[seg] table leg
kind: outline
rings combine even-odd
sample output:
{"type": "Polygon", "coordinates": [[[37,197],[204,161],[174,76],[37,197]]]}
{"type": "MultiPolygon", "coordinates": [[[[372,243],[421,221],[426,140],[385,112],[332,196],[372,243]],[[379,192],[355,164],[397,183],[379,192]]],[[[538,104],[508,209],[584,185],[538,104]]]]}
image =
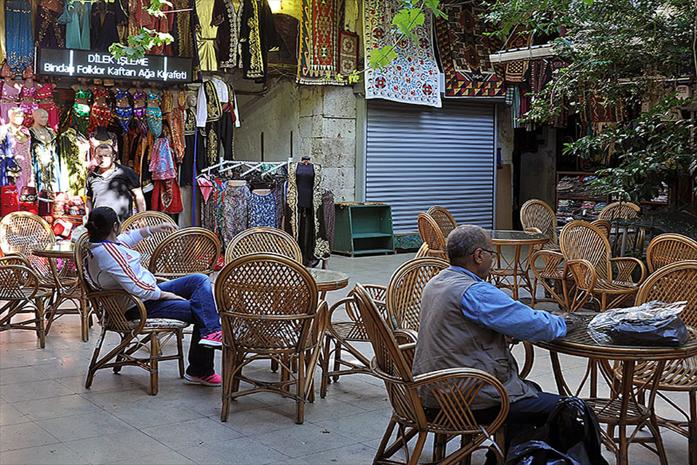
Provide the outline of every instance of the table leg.
{"type": "Polygon", "coordinates": [[[519,276],[518,276],[520,265],[521,246],[517,244],[514,247],[514,257],[512,274],[513,282],[512,293],[512,297],[515,301],[519,299],[519,276]]]}
{"type": "Polygon", "coordinates": [[[561,396],[566,396],[571,395],[566,388],[559,358],[558,353],[553,351],[549,351],[549,353],[553,369],[554,376],[557,387],[558,393],[561,396]]]}

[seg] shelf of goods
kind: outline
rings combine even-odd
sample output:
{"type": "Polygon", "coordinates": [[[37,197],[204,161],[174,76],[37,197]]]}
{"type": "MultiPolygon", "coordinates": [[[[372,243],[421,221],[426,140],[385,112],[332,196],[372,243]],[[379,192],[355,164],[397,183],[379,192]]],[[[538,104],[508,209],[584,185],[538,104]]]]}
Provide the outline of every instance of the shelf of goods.
{"type": "Polygon", "coordinates": [[[336,219],[334,241],[332,252],[351,256],[377,254],[394,253],[394,241],[391,210],[389,205],[381,203],[359,203],[348,202],[336,204],[336,219]]]}

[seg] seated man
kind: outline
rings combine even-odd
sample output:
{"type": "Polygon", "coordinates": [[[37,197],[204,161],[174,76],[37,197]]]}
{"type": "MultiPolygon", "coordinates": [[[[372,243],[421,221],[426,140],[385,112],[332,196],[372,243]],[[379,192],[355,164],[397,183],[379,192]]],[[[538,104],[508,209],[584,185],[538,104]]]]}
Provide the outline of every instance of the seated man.
{"type": "MultiPolygon", "coordinates": [[[[445,369],[466,367],[482,370],[496,377],[503,385],[509,396],[510,406],[507,426],[543,425],[560,396],[540,391],[538,386],[519,378],[517,365],[509,349],[506,336],[529,341],[548,341],[565,335],[567,330],[564,318],[531,309],[484,280],[488,276],[496,253],[486,232],[478,226],[463,225],[452,231],[447,239],[447,251],[451,266],[441,272],[428,283],[423,292],[420,317],[420,328],[413,366],[414,375],[445,369]]],[[[493,388],[481,390],[471,405],[480,422],[488,422],[499,412],[500,399],[493,388]]],[[[438,408],[430,393],[423,392],[423,400],[427,408],[438,408]]]]}
{"type": "MultiPolygon", "coordinates": [[[[130,247],[152,234],[172,229],[173,225],[163,224],[132,231],[117,236],[120,226],[117,213],[111,207],[98,207],[90,212],[86,225],[90,241],[90,251],[86,260],[86,277],[93,287],[104,290],[122,289],[143,301],[149,318],[168,318],[193,323],[194,327],[188,356],[189,364],[185,376],[186,383],[220,387],[222,379],[214,370],[214,351],[206,348],[222,346],[222,334],[220,320],[215,304],[209,278],[201,274],[195,274],[158,284],[154,275],[140,264],[141,255],[130,247]]],[[[138,319],[138,313],[133,309],[127,312],[127,318],[138,319]]]]}

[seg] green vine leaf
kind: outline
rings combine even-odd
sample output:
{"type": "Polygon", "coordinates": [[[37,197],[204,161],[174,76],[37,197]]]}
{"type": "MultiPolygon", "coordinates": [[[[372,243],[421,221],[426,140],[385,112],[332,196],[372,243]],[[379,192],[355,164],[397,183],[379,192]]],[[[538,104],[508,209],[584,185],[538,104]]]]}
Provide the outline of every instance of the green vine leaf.
{"type": "Polygon", "coordinates": [[[413,31],[418,27],[424,25],[425,21],[425,14],[420,8],[403,8],[395,14],[392,23],[400,33],[414,40],[416,36],[413,31]]]}
{"type": "Polygon", "coordinates": [[[436,17],[443,19],[447,19],[447,14],[440,9],[441,0],[424,0],[424,6],[428,8],[436,17]]]}
{"type": "Polygon", "coordinates": [[[383,69],[395,60],[398,56],[392,45],[386,45],[374,51],[370,56],[370,68],[377,69],[383,69]]]}

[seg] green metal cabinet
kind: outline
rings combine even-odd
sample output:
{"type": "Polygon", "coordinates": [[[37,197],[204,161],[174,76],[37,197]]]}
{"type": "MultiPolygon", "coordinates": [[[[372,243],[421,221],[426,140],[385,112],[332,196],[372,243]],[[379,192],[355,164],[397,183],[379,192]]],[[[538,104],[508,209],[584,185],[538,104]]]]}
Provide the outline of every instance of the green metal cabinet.
{"type": "Polygon", "coordinates": [[[362,203],[346,202],[335,204],[336,214],[333,252],[352,256],[374,254],[394,253],[394,243],[391,210],[389,205],[382,203],[362,203]]]}

